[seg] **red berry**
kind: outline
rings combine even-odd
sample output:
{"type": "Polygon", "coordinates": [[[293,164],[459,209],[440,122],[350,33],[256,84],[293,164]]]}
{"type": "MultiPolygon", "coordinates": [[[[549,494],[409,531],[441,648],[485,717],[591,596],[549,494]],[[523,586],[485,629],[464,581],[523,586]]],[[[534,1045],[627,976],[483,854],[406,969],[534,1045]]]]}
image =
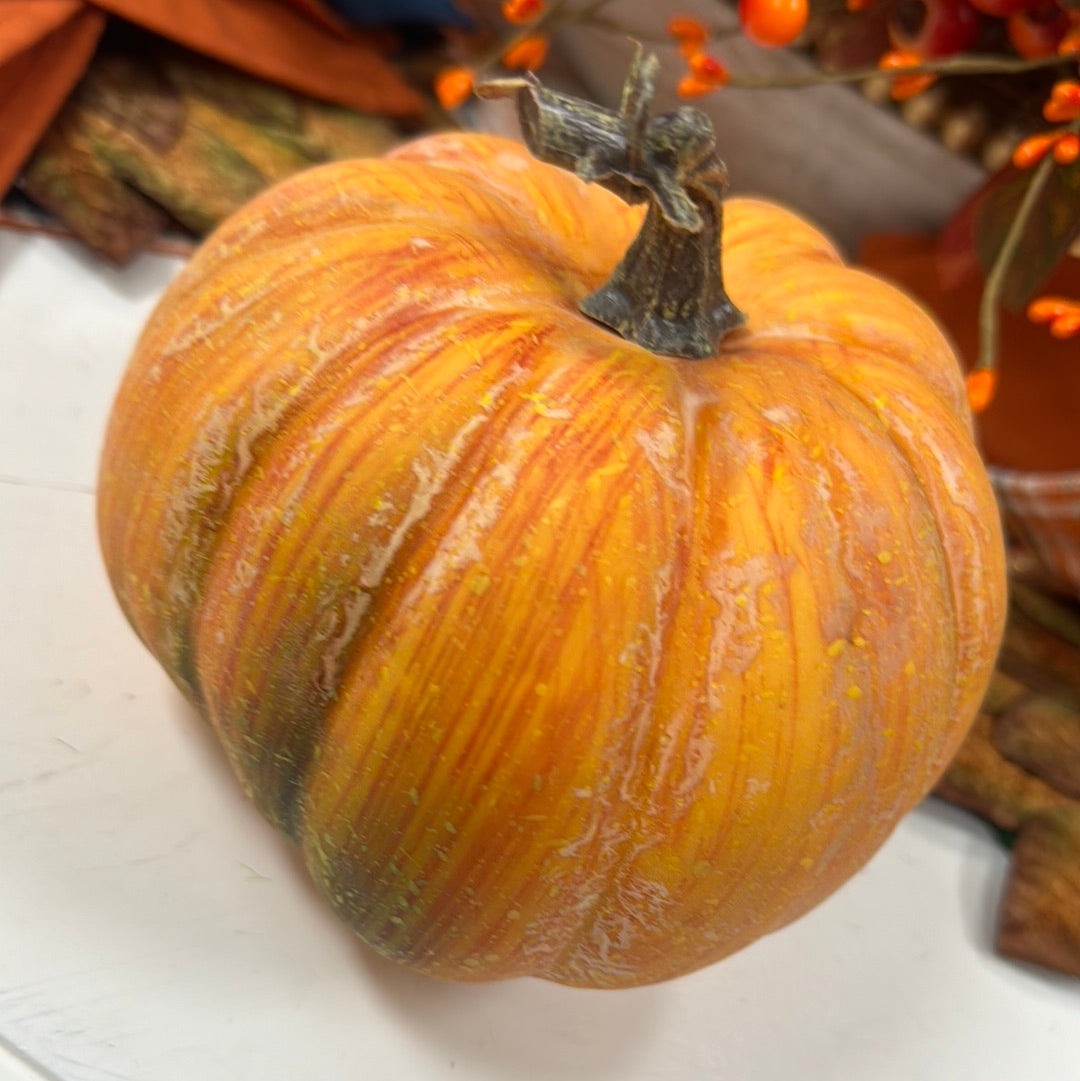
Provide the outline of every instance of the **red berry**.
{"type": "Polygon", "coordinates": [[[1055,55],[1061,42],[1069,28],[1069,18],[1065,11],[1053,0],[1048,1],[1009,16],[1006,25],[1008,40],[1017,54],[1026,59],[1035,59],[1055,55]]]}
{"type": "Polygon", "coordinates": [[[1004,18],[1033,7],[1035,0],[969,0],[976,10],[985,15],[998,18],[1004,18]]]}
{"type": "Polygon", "coordinates": [[[799,37],[806,25],[809,13],[809,0],[739,0],[738,13],[743,34],[755,44],[765,47],[781,47],[789,45],[799,37]]]}
{"type": "Polygon", "coordinates": [[[896,48],[914,52],[925,58],[942,57],[965,51],[974,43],[980,27],[980,16],[967,0],[900,0],[889,23],[890,36],[896,48]]]}

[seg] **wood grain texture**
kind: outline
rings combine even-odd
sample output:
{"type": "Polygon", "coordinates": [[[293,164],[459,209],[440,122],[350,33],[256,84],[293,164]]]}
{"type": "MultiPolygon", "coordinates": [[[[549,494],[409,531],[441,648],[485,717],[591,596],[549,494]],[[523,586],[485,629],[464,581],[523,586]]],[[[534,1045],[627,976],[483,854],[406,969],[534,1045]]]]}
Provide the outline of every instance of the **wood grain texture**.
{"type": "Polygon", "coordinates": [[[790,213],[756,201],[730,200],[725,217],[725,276],[733,300],[750,318],[713,359],[697,362],[650,355],[580,317],[575,306],[619,260],[640,219],[611,195],[534,161],[510,141],[455,134],[422,139],[385,159],[328,166],[286,181],[223,225],[176,280],[143,334],[112,415],[100,473],[99,530],[112,584],[138,635],[217,729],[239,779],[269,818],[294,838],[323,893],[364,940],[385,955],[437,976],[478,980],[530,974],[584,986],[625,986],[668,978],[712,962],[807,911],[856,871],[936,780],[969,727],[988,680],[1004,617],[1004,569],[997,513],[971,434],[957,362],[931,319],[887,284],[843,266],[826,240],[790,213]]]}

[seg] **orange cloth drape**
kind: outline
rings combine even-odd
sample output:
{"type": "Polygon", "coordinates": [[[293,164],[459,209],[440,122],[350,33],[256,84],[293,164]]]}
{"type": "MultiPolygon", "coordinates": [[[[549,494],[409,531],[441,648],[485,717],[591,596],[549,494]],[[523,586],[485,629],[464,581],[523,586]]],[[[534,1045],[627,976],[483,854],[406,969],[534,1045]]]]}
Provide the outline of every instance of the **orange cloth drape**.
{"type": "Polygon", "coordinates": [[[311,96],[366,112],[398,118],[420,117],[424,109],[424,100],[381,53],[379,35],[351,29],[313,0],[19,0],[0,0],[0,197],[7,191],[23,164],[87,66],[110,14],[255,76],[311,96]]]}

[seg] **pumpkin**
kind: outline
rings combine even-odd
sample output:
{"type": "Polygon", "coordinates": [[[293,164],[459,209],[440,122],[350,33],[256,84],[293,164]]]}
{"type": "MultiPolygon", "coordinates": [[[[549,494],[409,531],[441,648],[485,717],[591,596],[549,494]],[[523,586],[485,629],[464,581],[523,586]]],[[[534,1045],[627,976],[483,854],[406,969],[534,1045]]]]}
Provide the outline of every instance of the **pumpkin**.
{"type": "Polygon", "coordinates": [[[983,696],[1002,629],[1004,570],[998,515],[974,444],[959,367],[932,319],[887,283],[844,265],[828,241],[790,211],[758,200],[728,199],[723,230],[725,281],[747,320],[702,361],[659,354],[622,339],[577,310],[619,262],[642,222],[642,210],[499,137],[449,132],[422,138],[381,159],[322,165],[270,189],[218,228],[171,284],[144,330],[118,393],[103,446],[98,504],[101,547],[114,591],[136,633],[218,734],[238,779],[263,813],[295,843],[313,879],[339,915],[377,952],[429,975],[467,981],[531,975],[578,986],[617,987],[659,981],[708,965],[807,912],[859,869],[935,782],[965,734],[983,696]]]}

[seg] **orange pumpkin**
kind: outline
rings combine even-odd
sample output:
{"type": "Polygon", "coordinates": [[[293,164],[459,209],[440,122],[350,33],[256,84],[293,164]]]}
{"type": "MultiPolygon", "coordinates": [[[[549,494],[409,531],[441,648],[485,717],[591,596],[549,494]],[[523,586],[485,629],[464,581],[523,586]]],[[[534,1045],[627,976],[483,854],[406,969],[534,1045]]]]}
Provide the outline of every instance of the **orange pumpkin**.
{"type": "Polygon", "coordinates": [[[607,277],[641,224],[641,211],[496,137],[445,133],[410,144],[387,159],[325,165],[267,192],[221,227],[177,277],[145,329],[112,411],[100,474],[99,533],[113,587],[136,632],[219,734],[236,774],[263,812],[297,844],[316,884],[361,938],[382,954],[432,975],[470,981],[530,974],[578,986],[628,986],[672,977],[713,962],[809,910],[859,869],[933,783],[963,738],[983,694],[1002,628],[1004,572],[998,517],[972,435],[958,364],[930,317],[886,283],[843,265],[827,241],[790,211],[734,198],[724,212],[725,281],[748,320],[706,361],[655,355],[581,316],[576,304],[607,277]]]}

